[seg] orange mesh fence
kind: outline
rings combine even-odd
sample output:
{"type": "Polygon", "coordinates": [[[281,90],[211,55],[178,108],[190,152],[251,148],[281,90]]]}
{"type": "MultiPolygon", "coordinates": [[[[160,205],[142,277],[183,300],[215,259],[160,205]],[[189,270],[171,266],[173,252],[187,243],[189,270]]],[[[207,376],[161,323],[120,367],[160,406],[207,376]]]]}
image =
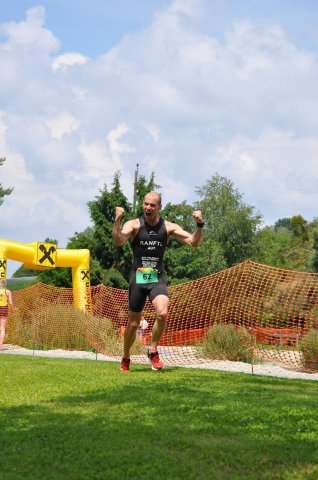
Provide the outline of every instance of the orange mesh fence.
{"type": "MultiPolygon", "coordinates": [[[[318,372],[318,275],[279,269],[247,261],[227,270],[186,283],[169,287],[170,304],[166,330],[162,337],[159,348],[160,356],[166,365],[189,365],[212,364],[216,360],[225,360],[255,363],[270,362],[305,371],[318,372]]],[[[128,322],[128,291],[103,286],[91,287],[93,312],[92,316],[73,308],[73,290],[38,284],[13,293],[15,308],[10,312],[7,330],[9,343],[32,348],[93,349],[114,359],[121,359],[123,347],[123,335],[128,322]]],[[[138,329],[136,342],[132,350],[132,361],[136,363],[147,363],[145,346],[150,343],[151,331],[155,318],[153,306],[147,301],[143,314],[149,325],[145,330],[138,329]]]]}
{"type": "Polygon", "coordinates": [[[90,348],[87,338],[86,330],[87,316],[84,312],[80,311],[73,306],[73,289],[62,288],[58,288],[39,283],[32,286],[16,292],[12,292],[14,307],[9,310],[9,315],[7,327],[8,342],[27,348],[40,349],[85,349],[90,348]]]}

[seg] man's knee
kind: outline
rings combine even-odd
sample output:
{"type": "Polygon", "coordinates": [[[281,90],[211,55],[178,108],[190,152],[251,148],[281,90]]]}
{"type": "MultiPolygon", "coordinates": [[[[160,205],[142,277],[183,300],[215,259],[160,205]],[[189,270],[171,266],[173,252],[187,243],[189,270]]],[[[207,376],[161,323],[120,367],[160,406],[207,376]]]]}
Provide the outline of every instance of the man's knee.
{"type": "Polygon", "coordinates": [[[129,326],[133,329],[137,329],[139,326],[140,322],[142,318],[142,312],[134,312],[130,311],[129,326]]]}
{"type": "Polygon", "coordinates": [[[154,299],[153,304],[155,308],[157,317],[165,321],[166,318],[168,313],[168,309],[169,301],[168,297],[167,297],[163,295],[159,295],[154,299]]]}
{"type": "Polygon", "coordinates": [[[132,331],[133,330],[135,329],[136,331],[139,325],[139,323],[138,322],[134,320],[135,321],[130,321],[129,323],[129,327],[132,331]]]}
{"type": "Polygon", "coordinates": [[[167,309],[158,309],[156,312],[156,314],[158,321],[165,323],[166,321],[167,316],[168,312],[167,309]]]}

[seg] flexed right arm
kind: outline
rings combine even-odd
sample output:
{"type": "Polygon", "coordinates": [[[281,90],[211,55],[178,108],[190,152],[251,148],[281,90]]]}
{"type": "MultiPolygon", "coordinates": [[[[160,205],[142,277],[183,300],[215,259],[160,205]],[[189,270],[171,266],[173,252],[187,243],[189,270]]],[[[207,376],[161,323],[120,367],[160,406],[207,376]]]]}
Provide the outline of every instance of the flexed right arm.
{"type": "Polygon", "coordinates": [[[121,229],[120,222],[125,212],[122,207],[116,207],[115,214],[115,219],[113,229],[113,241],[115,246],[118,247],[122,246],[131,236],[134,231],[135,220],[131,220],[126,222],[121,229]]]}

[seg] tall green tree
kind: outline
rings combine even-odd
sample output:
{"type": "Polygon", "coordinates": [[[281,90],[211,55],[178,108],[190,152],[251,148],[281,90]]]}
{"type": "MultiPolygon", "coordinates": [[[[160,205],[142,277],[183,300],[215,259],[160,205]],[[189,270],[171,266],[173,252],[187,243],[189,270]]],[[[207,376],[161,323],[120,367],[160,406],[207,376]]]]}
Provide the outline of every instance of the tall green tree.
{"type": "Polygon", "coordinates": [[[284,218],[279,219],[275,222],[274,227],[276,231],[281,228],[285,228],[291,231],[292,230],[291,223],[291,218],[284,217],[284,218]]]}
{"type": "Polygon", "coordinates": [[[291,219],[291,229],[295,238],[296,238],[300,241],[308,241],[309,239],[308,222],[300,215],[296,215],[298,216],[293,216],[291,219]]]}
{"type": "Polygon", "coordinates": [[[284,252],[291,246],[292,240],[292,235],[291,231],[284,227],[278,227],[276,230],[276,222],[274,227],[268,226],[265,227],[258,232],[256,240],[256,248],[252,260],[264,264],[280,268],[285,268],[286,266],[284,259],[284,252]]]}
{"type": "Polygon", "coordinates": [[[95,247],[94,228],[92,227],[88,227],[82,232],[75,232],[75,234],[69,238],[66,249],[67,248],[74,249],[88,249],[91,251],[93,251],[95,247]]]}
{"type": "MultiPolygon", "coordinates": [[[[13,190],[13,186],[12,188],[4,188],[0,182],[0,205],[2,205],[4,200],[2,199],[6,196],[11,194],[13,190]]],[[[0,165],[1,167],[6,160],[6,158],[5,157],[1,157],[0,160],[0,165]]]]}
{"type": "Polygon", "coordinates": [[[258,232],[256,242],[256,250],[254,255],[252,258],[254,261],[279,268],[302,271],[310,271],[311,267],[312,249],[311,243],[306,241],[304,242],[296,238],[291,230],[282,227],[277,229],[274,227],[267,226],[258,232]]]}
{"type": "Polygon", "coordinates": [[[148,193],[152,191],[156,191],[160,189],[160,185],[156,184],[155,181],[155,174],[156,173],[152,172],[149,180],[147,183],[146,177],[142,175],[137,179],[136,190],[136,211],[132,213],[134,213],[136,217],[140,217],[143,213],[143,202],[144,196],[148,193]]]}
{"type": "Polygon", "coordinates": [[[100,190],[100,195],[94,198],[95,200],[88,202],[88,206],[91,218],[94,225],[94,230],[93,257],[99,261],[103,269],[109,269],[113,267],[120,272],[123,276],[127,278],[131,264],[131,250],[128,244],[120,248],[115,248],[113,244],[112,232],[115,215],[115,210],[116,206],[121,206],[127,213],[125,214],[124,221],[130,219],[132,214],[131,206],[121,189],[120,182],[120,173],[116,172],[112,185],[112,189],[108,191],[107,186],[100,190]]]}
{"type": "MultiPolygon", "coordinates": [[[[219,245],[211,239],[203,237],[203,240],[199,248],[192,248],[181,244],[172,237],[170,239],[168,248],[165,254],[165,266],[166,276],[169,284],[174,284],[189,281],[215,272],[221,270],[226,267],[226,263],[219,245]]],[[[174,204],[168,203],[162,211],[161,214],[166,220],[179,225],[185,230],[192,233],[196,227],[192,214],[194,210],[193,206],[184,201],[179,204],[174,204]]]]}
{"type": "Polygon", "coordinates": [[[200,199],[195,206],[202,210],[206,222],[205,237],[219,246],[226,261],[228,267],[241,262],[251,257],[254,252],[256,235],[262,220],[262,214],[255,212],[255,207],[248,205],[243,202],[243,195],[235,188],[231,180],[216,173],[206,183],[203,187],[197,187],[196,192],[200,199]]]}

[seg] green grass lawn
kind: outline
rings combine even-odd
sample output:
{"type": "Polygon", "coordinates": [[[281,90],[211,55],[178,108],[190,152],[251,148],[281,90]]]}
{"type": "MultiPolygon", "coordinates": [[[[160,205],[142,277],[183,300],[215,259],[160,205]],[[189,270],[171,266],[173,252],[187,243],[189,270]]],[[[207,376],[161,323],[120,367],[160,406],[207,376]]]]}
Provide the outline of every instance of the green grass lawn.
{"type": "Polygon", "coordinates": [[[318,386],[316,381],[290,380],[213,371],[175,368],[167,368],[161,372],[152,372],[148,366],[133,365],[131,374],[120,374],[118,364],[105,362],[0,355],[0,480],[80,480],[199,479],[220,480],[305,479],[318,480],[318,386]]]}

